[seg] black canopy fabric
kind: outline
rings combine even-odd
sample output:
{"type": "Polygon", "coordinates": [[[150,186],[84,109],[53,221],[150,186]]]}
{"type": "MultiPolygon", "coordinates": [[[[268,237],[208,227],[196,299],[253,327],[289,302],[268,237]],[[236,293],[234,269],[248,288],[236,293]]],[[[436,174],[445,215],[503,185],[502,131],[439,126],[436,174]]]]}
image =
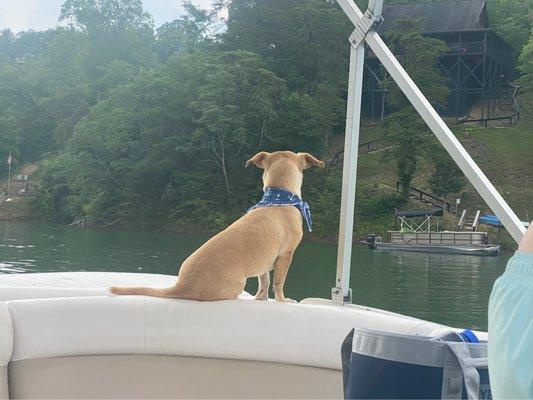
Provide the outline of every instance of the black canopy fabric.
{"type": "Polygon", "coordinates": [[[424,210],[402,211],[397,211],[396,213],[396,217],[404,217],[408,218],[415,217],[422,217],[435,216],[439,217],[443,215],[443,209],[437,209],[433,210],[424,210]]]}

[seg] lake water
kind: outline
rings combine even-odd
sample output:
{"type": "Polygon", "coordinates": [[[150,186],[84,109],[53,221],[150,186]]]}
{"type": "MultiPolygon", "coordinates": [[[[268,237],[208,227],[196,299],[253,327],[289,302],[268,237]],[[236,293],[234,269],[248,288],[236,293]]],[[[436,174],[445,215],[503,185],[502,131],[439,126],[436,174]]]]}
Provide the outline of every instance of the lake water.
{"type": "MultiPolygon", "coordinates": [[[[488,257],[400,252],[379,252],[370,250],[365,246],[355,245],[352,260],[351,285],[354,295],[354,303],[385,309],[448,325],[487,330],[487,305],[492,286],[496,278],[502,274],[511,253],[504,253],[498,257],[488,257]]],[[[0,222],[0,273],[50,272],[55,271],[113,271],[176,274],[182,261],[205,241],[206,237],[190,235],[158,233],[157,232],[68,228],[29,223],[11,222],[0,222]]],[[[303,241],[297,251],[289,272],[285,289],[286,296],[299,300],[308,297],[330,298],[330,292],[335,280],[336,260],[336,244],[303,241]]],[[[250,279],[246,289],[254,294],[257,287],[256,279],[250,279]]]]}

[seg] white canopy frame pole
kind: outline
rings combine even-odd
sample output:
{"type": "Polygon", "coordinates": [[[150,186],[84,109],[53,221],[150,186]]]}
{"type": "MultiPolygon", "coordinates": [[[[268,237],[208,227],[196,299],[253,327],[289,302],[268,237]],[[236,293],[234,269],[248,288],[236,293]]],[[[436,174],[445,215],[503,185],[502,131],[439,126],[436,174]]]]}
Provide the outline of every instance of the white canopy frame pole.
{"type": "Polygon", "coordinates": [[[360,43],[357,47],[352,43],[350,54],[350,62],[346,119],[345,140],[343,159],[343,169],[341,203],[337,260],[336,286],[332,290],[332,300],[337,304],[351,303],[351,290],[349,286],[351,258],[356,184],[359,138],[362,84],[363,80],[364,56],[364,43],[360,43]]]}
{"type": "Polygon", "coordinates": [[[337,257],[336,285],[332,290],[332,299],[335,304],[351,303],[351,290],[349,286],[352,248],[354,212],[356,185],[361,109],[365,49],[364,38],[372,26],[380,17],[374,18],[372,11],[375,7],[381,14],[381,5],[383,0],[370,0],[369,9],[365,15],[356,26],[349,39],[351,47],[350,56],[348,90],[345,135],[345,140],[343,160],[343,170],[338,250],[337,257]]]}
{"type": "MultiPolygon", "coordinates": [[[[382,0],[370,0],[369,7],[364,16],[352,0],[336,0],[356,28],[350,39],[353,47],[352,37],[359,35],[356,42],[361,48],[365,41],[426,123],[467,178],[500,220],[516,242],[520,241],[525,232],[525,227],[444,122],[412,80],[376,32],[366,25],[369,20],[373,22],[380,19],[382,0]],[[376,16],[372,15],[375,9],[376,16]]],[[[364,60],[359,60],[356,54],[350,56],[350,77],[349,81],[347,119],[344,160],[342,197],[341,202],[341,224],[339,234],[336,286],[332,291],[332,299],[337,305],[350,301],[349,279],[353,226],[357,155],[364,60]],[[361,77],[361,85],[357,86],[357,76],[361,77]]],[[[354,51],[364,57],[364,49],[354,51]]]]}

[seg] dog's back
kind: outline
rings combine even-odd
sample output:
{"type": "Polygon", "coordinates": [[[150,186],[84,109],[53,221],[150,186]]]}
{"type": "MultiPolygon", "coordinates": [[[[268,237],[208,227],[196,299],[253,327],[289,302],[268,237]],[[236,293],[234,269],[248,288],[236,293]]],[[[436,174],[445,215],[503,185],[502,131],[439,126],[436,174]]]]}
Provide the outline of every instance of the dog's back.
{"type": "MultiPolygon", "coordinates": [[[[244,289],[248,277],[259,276],[261,296],[256,296],[257,300],[266,298],[270,282],[269,271],[274,269],[274,290],[277,301],[291,301],[283,296],[283,286],[294,252],[303,237],[302,218],[299,210],[291,204],[257,208],[246,214],[224,230],[210,239],[184,261],[180,269],[177,282],[173,287],[165,289],[135,288],[109,288],[112,294],[145,295],[200,300],[220,300],[236,298],[244,289]]],[[[313,165],[324,167],[324,163],[306,153],[294,153],[286,151],[272,153],[260,152],[245,164],[253,164],[264,169],[263,178],[264,187],[278,188],[289,192],[301,198],[302,171],[313,165]]]]}
{"type": "Polygon", "coordinates": [[[294,249],[300,241],[303,235],[301,214],[294,206],[284,206],[282,207],[268,207],[256,209],[245,215],[221,232],[210,239],[183,262],[178,277],[178,282],[176,287],[179,291],[179,297],[204,300],[216,300],[237,297],[244,288],[247,278],[260,275],[267,271],[271,270],[277,257],[290,249],[294,249]]]}

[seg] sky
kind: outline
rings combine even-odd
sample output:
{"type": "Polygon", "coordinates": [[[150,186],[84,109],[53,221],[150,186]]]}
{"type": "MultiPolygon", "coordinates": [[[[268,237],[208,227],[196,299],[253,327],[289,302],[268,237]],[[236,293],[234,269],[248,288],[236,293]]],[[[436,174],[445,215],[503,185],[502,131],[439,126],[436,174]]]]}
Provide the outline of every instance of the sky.
{"type": "MultiPolygon", "coordinates": [[[[15,32],[19,32],[28,29],[41,30],[56,27],[61,5],[65,0],[0,0],[0,30],[8,28],[15,32]]],[[[142,0],[145,10],[149,12],[154,18],[156,28],[165,22],[174,20],[184,12],[181,6],[182,0],[142,0]]],[[[208,8],[212,0],[193,0],[192,3],[203,8],[208,8]]]]}

